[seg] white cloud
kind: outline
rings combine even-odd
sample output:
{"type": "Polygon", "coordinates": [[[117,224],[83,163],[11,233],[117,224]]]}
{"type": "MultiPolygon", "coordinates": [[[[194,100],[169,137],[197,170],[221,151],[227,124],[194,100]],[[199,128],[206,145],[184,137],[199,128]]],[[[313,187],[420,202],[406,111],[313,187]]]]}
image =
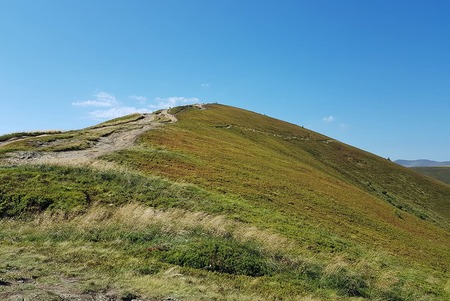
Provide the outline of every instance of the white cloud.
{"type": "Polygon", "coordinates": [[[323,117],[322,120],[325,122],[329,122],[327,123],[332,122],[335,120],[335,117],[330,115],[330,116],[323,117]]]}
{"type": "Polygon", "coordinates": [[[205,88],[210,87],[210,84],[208,83],[203,83],[202,82],[201,87],[205,88]]]}
{"type": "Polygon", "coordinates": [[[90,108],[90,111],[86,112],[88,117],[89,118],[97,121],[110,119],[136,113],[150,113],[155,110],[160,109],[166,109],[172,107],[189,104],[200,103],[200,99],[196,98],[176,97],[160,98],[156,98],[153,104],[144,105],[149,102],[145,96],[132,95],[128,97],[128,102],[138,102],[142,106],[136,107],[131,104],[125,104],[121,102],[113,95],[104,91],[101,91],[94,94],[94,99],[75,102],[72,103],[73,106],[90,108]],[[95,107],[99,109],[94,110],[90,107],[95,107]]]}
{"type": "Polygon", "coordinates": [[[73,106],[90,107],[110,107],[118,105],[119,103],[117,100],[113,95],[103,91],[100,91],[93,95],[96,98],[92,100],[81,101],[75,102],[72,103],[73,106]]]}
{"type": "Polygon", "coordinates": [[[172,107],[183,105],[191,104],[200,103],[200,99],[196,98],[175,97],[169,97],[167,98],[156,98],[156,104],[152,105],[149,105],[150,108],[155,109],[166,109],[172,107]]]}
{"type": "MultiPolygon", "coordinates": [[[[151,111],[147,108],[137,108],[130,106],[125,105],[120,102],[115,96],[107,92],[103,91],[99,91],[93,95],[94,99],[87,100],[83,101],[73,102],[72,105],[79,107],[91,107],[106,108],[87,112],[88,118],[95,120],[102,120],[115,118],[135,113],[148,113],[151,111]]],[[[139,101],[144,101],[147,99],[142,96],[136,96],[134,95],[129,97],[139,101]]]]}
{"type": "Polygon", "coordinates": [[[115,107],[105,110],[99,110],[88,112],[89,117],[94,120],[98,120],[111,119],[131,114],[138,113],[150,113],[150,110],[143,108],[128,107],[124,106],[118,106],[120,107],[115,107]]]}

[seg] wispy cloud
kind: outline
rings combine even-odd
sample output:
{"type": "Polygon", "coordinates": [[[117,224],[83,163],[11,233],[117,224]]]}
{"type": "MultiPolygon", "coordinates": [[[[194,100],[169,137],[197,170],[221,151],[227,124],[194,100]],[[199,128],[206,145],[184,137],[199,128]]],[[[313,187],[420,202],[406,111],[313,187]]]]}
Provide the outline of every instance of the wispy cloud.
{"type": "Polygon", "coordinates": [[[330,115],[330,116],[323,117],[322,120],[322,121],[327,122],[329,123],[334,121],[335,119],[335,117],[330,115]]]}
{"type": "Polygon", "coordinates": [[[74,102],[72,104],[73,106],[90,107],[110,107],[118,105],[119,103],[116,98],[112,95],[106,92],[102,91],[101,91],[94,94],[94,99],[82,101],[74,102]]]}
{"type": "Polygon", "coordinates": [[[202,82],[201,87],[206,88],[210,87],[210,84],[208,83],[203,83],[202,82]]]}
{"type": "Polygon", "coordinates": [[[129,103],[123,103],[116,98],[113,94],[103,91],[99,91],[94,94],[92,99],[85,100],[74,102],[71,104],[76,107],[82,107],[87,108],[88,112],[85,112],[88,118],[97,121],[115,118],[135,113],[149,113],[155,110],[162,109],[166,109],[172,107],[189,104],[200,103],[200,99],[196,98],[177,97],[157,98],[153,101],[149,101],[147,97],[136,95],[129,95],[126,99],[129,103]],[[136,102],[140,103],[138,107],[135,106],[136,102]]]}
{"type": "MultiPolygon", "coordinates": [[[[137,113],[149,113],[150,109],[144,107],[142,108],[138,108],[131,106],[125,105],[118,100],[113,94],[103,91],[99,91],[94,94],[92,99],[81,101],[73,102],[72,105],[77,107],[98,108],[105,108],[103,109],[97,109],[92,111],[88,111],[87,115],[89,119],[98,120],[96,121],[115,118],[130,114],[137,113]]],[[[145,97],[139,96],[134,96],[130,98],[140,101],[146,101],[145,97]]]]}
{"type": "Polygon", "coordinates": [[[191,104],[200,103],[200,99],[196,98],[175,97],[169,97],[167,98],[156,98],[156,104],[152,104],[148,106],[151,108],[156,109],[166,109],[172,107],[183,105],[191,104]]]}

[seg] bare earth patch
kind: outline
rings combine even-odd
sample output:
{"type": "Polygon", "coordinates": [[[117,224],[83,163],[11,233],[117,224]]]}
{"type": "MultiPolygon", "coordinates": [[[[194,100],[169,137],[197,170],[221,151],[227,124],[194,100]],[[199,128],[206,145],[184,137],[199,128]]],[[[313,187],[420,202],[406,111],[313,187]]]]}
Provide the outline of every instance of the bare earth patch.
{"type": "MultiPolygon", "coordinates": [[[[75,165],[91,163],[97,158],[106,154],[131,147],[139,136],[149,130],[155,129],[163,124],[155,119],[165,118],[170,124],[178,121],[174,115],[169,114],[167,110],[163,110],[156,114],[143,114],[144,118],[138,120],[116,125],[107,125],[88,129],[89,133],[98,134],[102,132],[109,131],[107,135],[101,136],[96,142],[91,142],[88,148],[80,150],[71,150],[54,152],[28,151],[17,151],[8,153],[3,162],[7,164],[17,165],[26,164],[48,164],[71,165],[75,165]]],[[[25,138],[21,139],[14,139],[11,141],[7,141],[0,143],[0,148],[14,142],[28,139],[25,138]]],[[[68,141],[57,140],[46,146],[63,145],[68,141]]]]}

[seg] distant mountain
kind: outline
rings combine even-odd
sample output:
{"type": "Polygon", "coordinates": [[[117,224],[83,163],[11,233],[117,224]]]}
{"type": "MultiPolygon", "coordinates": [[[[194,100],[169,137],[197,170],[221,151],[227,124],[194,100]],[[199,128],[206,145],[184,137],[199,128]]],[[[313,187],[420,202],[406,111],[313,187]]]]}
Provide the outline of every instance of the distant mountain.
{"type": "Polygon", "coordinates": [[[429,160],[425,159],[420,159],[418,160],[399,160],[393,161],[396,163],[403,166],[408,167],[433,167],[450,166],[450,161],[446,161],[442,162],[429,160]]]}

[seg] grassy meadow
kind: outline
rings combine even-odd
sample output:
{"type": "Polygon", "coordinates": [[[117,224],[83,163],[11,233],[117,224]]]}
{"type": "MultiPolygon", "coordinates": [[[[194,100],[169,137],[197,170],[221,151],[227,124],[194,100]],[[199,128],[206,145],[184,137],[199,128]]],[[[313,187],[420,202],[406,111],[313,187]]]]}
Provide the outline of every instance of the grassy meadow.
{"type": "MultiPolygon", "coordinates": [[[[0,298],[8,298],[18,294],[43,300],[76,294],[81,296],[108,295],[118,300],[163,300],[169,298],[176,300],[449,300],[450,293],[450,186],[439,182],[380,158],[301,127],[240,109],[219,105],[205,105],[206,109],[190,106],[172,109],[179,121],[150,130],[140,136],[133,147],[106,154],[92,164],[83,166],[39,165],[2,165],[0,171],[0,298]]],[[[13,152],[12,147],[32,149],[31,138],[3,146],[0,153],[13,152]]],[[[140,117],[132,115],[97,126],[121,126],[140,117]]],[[[54,135],[73,135],[83,142],[88,132],[54,133],[54,135]]]]}

